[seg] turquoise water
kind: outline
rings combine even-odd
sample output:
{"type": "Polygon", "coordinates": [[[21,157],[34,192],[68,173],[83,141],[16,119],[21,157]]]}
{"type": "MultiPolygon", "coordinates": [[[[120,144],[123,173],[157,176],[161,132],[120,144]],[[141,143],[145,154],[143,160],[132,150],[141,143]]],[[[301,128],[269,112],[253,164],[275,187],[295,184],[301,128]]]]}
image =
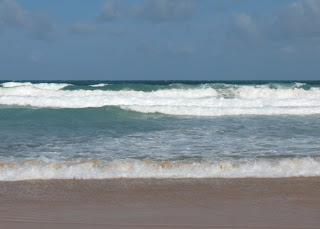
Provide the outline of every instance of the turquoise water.
{"type": "Polygon", "coordinates": [[[320,147],[318,140],[320,133],[320,82],[256,82],[252,81],[234,82],[201,82],[193,81],[177,82],[159,81],[129,82],[101,81],[29,82],[0,82],[0,180],[92,178],[147,177],[163,178],[206,177],[271,177],[320,176],[320,147]]]}

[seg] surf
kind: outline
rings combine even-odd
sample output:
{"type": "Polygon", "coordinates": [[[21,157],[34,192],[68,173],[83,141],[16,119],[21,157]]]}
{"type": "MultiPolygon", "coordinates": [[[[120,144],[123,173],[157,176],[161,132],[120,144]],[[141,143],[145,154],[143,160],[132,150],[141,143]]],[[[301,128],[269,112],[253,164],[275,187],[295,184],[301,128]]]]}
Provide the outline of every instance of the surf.
{"type": "Polygon", "coordinates": [[[49,162],[38,160],[31,160],[20,162],[8,162],[0,161],[0,180],[5,181],[55,179],[103,179],[126,178],[251,178],[272,178],[295,177],[311,177],[320,175],[320,158],[303,157],[303,158],[263,159],[222,160],[197,162],[171,161],[133,160],[119,160],[107,161],[99,160],[55,161],[49,162]]]}
{"type": "MultiPolygon", "coordinates": [[[[94,90],[73,88],[69,90],[72,84],[64,83],[56,83],[6,82],[0,88],[0,104],[11,106],[25,106],[41,108],[69,108],[73,109],[102,107],[109,106],[116,106],[122,109],[143,113],[160,113],[169,115],[186,116],[215,116],[238,115],[309,115],[320,114],[320,87],[310,87],[306,89],[306,84],[302,83],[278,84],[248,85],[226,84],[217,83],[179,86],[179,88],[162,88],[150,91],[142,91],[131,88],[119,90],[97,89],[96,88],[104,87],[108,84],[93,84],[89,85],[92,89],[92,85],[97,86],[94,90]]],[[[172,83],[167,86],[172,87],[172,83]]]]}

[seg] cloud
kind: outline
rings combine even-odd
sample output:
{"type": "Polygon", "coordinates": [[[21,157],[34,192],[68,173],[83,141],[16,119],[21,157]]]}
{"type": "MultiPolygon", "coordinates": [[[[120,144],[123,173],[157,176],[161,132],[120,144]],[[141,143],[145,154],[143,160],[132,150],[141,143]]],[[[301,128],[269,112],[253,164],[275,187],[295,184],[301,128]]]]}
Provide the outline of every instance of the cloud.
{"type": "Polygon", "coordinates": [[[135,15],[139,18],[148,20],[153,21],[164,21],[179,20],[183,20],[191,18],[195,14],[196,10],[196,6],[197,0],[144,0],[141,5],[140,3],[134,7],[135,15]]]}
{"type": "Polygon", "coordinates": [[[2,27],[6,26],[25,27],[29,25],[30,21],[28,15],[28,13],[21,8],[20,5],[13,0],[4,0],[4,1],[0,3],[0,25],[2,25],[2,27]]]}
{"type": "Polygon", "coordinates": [[[0,28],[11,27],[11,26],[16,27],[25,27],[29,25],[30,21],[27,12],[21,8],[19,4],[12,0],[4,0],[4,1],[0,3],[0,28]]]}
{"type": "Polygon", "coordinates": [[[77,23],[73,24],[70,30],[71,33],[81,35],[86,35],[96,33],[98,29],[96,25],[88,22],[75,22],[77,23]]]}
{"type": "Polygon", "coordinates": [[[263,33],[265,32],[261,28],[261,24],[259,24],[249,15],[245,13],[232,13],[231,21],[224,27],[225,31],[221,37],[216,37],[216,42],[221,42],[221,44],[218,48],[220,53],[222,49],[232,50],[240,48],[240,49],[255,50],[263,43],[264,39],[263,33]]]}
{"type": "Polygon", "coordinates": [[[249,39],[256,38],[258,35],[258,28],[255,21],[252,18],[252,17],[244,13],[236,14],[238,13],[233,13],[233,21],[229,29],[229,33],[231,33],[231,35],[235,37],[235,36],[242,39],[249,39]]]}
{"type": "Polygon", "coordinates": [[[123,8],[122,2],[119,0],[113,0],[111,1],[105,2],[102,6],[102,11],[98,18],[98,21],[103,22],[108,22],[116,20],[122,18],[123,14],[122,12],[123,8]]]}
{"type": "Polygon", "coordinates": [[[274,32],[276,36],[288,39],[303,38],[320,38],[320,0],[305,0],[303,1],[298,1],[291,4],[279,15],[277,19],[273,25],[275,31],[274,32]]]}
{"type": "Polygon", "coordinates": [[[250,16],[244,13],[240,14],[233,14],[234,20],[234,26],[240,31],[250,35],[256,35],[257,33],[257,28],[256,24],[250,16]]]}
{"type": "Polygon", "coordinates": [[[54,41],[58,39],[57,27],[54,21],[52,16],[49,14],[43,14],[43,13],[34,16],[33,21],[30,27],[29,28],[29,32],[34,39],[45,41],[54,41]]]}
{"type": "Polygon", "coordinates": [[[7,28],[14,27],[26,30],[29,35],[33,38],[38,40],[47,41],[53,41],[57,39],[57,27],[51,15],[47,13],[36,14],[32,14],[22,9],[20,5],[16,1],[12,0],[3,0],[0,4],[0,28],[7,28]]]}
{"type": "Polygon", "coordinates": [[[227,46],[250,49],[255,52],[262,52],[262,50],[271,50],[285,54],[293,54],[309,47],[317,45],[320,40],[320,0],[296,0],[295,2],[287,4],[281,10],[276,12],[274,19],[273,20],[269,14],[269,18],[253,17],[251,15],[244,13],[233,13],[232,22],[226,27],[226,38],[224,42],[228,42],[227,46]]]}

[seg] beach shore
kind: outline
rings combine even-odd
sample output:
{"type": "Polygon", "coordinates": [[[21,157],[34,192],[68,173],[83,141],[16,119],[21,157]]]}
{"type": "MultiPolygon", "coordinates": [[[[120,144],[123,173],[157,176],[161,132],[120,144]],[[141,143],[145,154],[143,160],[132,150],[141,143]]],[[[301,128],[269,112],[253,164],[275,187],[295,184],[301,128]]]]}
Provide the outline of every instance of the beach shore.
{"type": "Polygon", "coordinates": [[[290,178],[258,179],[254,178],[242,179],[120,179],[98,180],[36,180],[28,181],[0,182],[0,228],[24,228],[29,229],[46,228],[113,228],[117,229],[128,228],[256,228],[320,228],[320,178],[314,178],[290,178]]]}

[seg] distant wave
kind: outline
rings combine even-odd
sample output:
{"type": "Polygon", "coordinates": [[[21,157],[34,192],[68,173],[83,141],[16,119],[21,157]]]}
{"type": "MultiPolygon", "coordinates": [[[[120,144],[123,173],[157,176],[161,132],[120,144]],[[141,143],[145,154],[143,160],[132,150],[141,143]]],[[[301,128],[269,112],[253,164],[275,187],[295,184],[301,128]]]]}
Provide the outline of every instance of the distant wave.
{"type": "Polygon", "coordinates": [[[26,86],[34,87],[36,88],[48,90],[59,90],[71,85],[72,84],[58,83],[36,83],[34,84],[30,82],[8,82],[4,83],[1,83],[2,87],[7,88],[17,87],[26,86]]]}
{"type": "Polygon", "coordinates": [[[206,162],[177,162],[163,161],[163,162],[131,160],[117,160],[110,162],[105,162],[96,160],[63,162],[44,162],[40,161],[10,162],[0,162],[0,181],[6,181],[40,179],[96,179],[119,178],[233,178],[256,177],[297,177],[302,176],[306,177],[313,176],[320,176],[320,159],[307,157],[305,158],[298,158],[270,160],[265,159],[255,160],[250,160],[206,162]]]}
{"type": "Polygon", "coordinates": [[[81,108],[111,106],[116,106],[128,110],[145,113],[160,113],[172,115],[207,116],[240,115],[301,115],[320,114],[320,87],[312,87],[308,89],[301,88],[302,84],[297,83],[289,87],[278,85],[274,86],[266,85],[202,85],[201,87],[184,89],[162,89],[146,92],[142,91],[128,90],[110,91],[112,90],[60,90],[70,84],[39,83],[40,84],[8,82],[10,83],[3,83],[0,89],[0,104],[49,108],[81,108]]]}
{"type": "Polygon", "coordinates": [[[95,87],[103,87],[108,85],[110,85],[105,83],[102,83],[98,84],[90,85],[88,86],[95,87]]]}

